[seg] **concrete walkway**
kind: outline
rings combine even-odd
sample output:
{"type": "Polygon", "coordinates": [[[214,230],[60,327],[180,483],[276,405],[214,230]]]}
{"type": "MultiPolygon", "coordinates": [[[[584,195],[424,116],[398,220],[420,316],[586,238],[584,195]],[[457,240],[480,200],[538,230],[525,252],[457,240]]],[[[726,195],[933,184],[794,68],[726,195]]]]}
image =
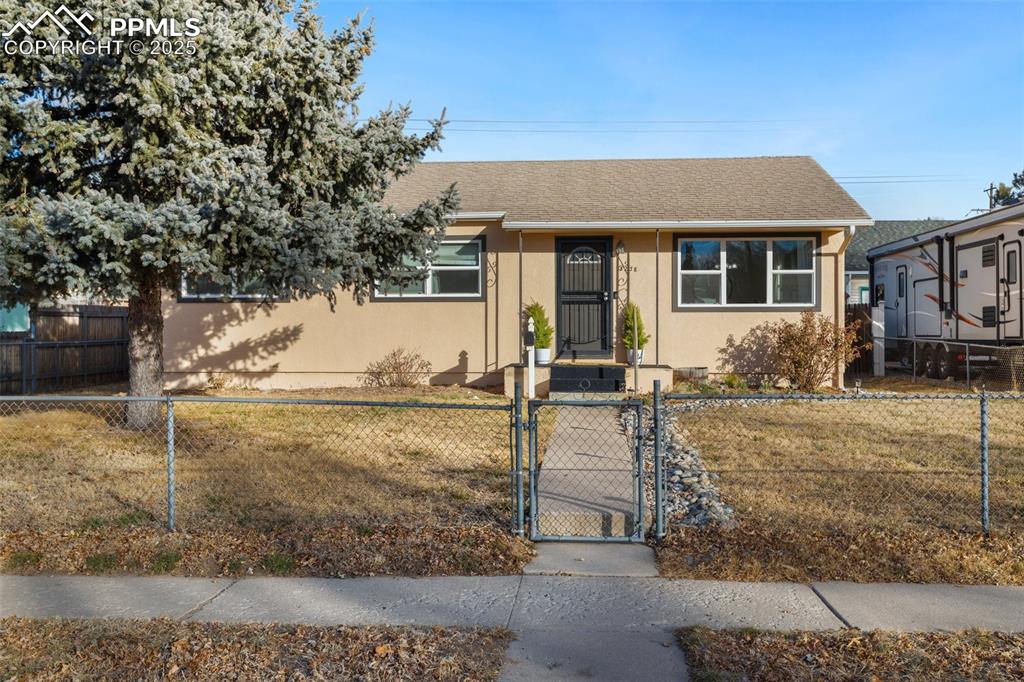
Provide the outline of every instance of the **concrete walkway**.
{"type": "Polygon", "coordinates": [[[702,625],[714,628],[835,629],[848,625],[861,628],[918,631],[976,628],[1024,632],[1024,587],[821,583],[739,583],[648,578],[526,575],[505,577],[390,578],[247,578],[242,580],[151,577],[0,576],[0,616],[102,618],[142,618],[165,617],[206,621],[303,623],[320,625],[407,624],[461,626],[508,626],[520,637],[509,649],[504,680],[572,679],[684,679],[685,667],[671,630],[682,626],[702,625]]]}
{"type": "Polygon", "coordinates": [[[540,533],[547,536],[628,536],[633,534],[636,515],[633,445],[629,435],[622,428],[619,407],[550,406],[542,409],[557,410],[555,423],[542,454],[542,464],[537,478],[538,526],[540,533]]]}

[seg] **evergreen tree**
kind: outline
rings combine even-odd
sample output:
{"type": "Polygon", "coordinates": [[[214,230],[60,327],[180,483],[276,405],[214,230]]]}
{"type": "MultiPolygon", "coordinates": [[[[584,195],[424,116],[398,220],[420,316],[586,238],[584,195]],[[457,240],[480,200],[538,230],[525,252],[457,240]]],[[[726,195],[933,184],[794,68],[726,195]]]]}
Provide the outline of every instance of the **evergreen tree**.
{"type": "MultiPolygon", "coordinates": [[[[311,3],[285,0],[87,0],[74,5],[96,17],[94,34],[103,34],[101,18],[115,16],[198,18],[202,27],[194,54],[0,55],[0,304],[56,298],[75,292],[129,302],[130,394],[151,396],[162,392],[162,291],[177,291],[183,278],[207,277],[229,289],[257,283],[265,298],[325,296],[333,305],[338,291],[348,291],[361,303],[377,279],[409,280],[400,267],[404,254],[421,260],[439,241],[458,202],[454,187],[402,215],[382,203],[387,186],[440,144],[443,121],[438,118],[422,136],[403,132],[411,110],[405,105],[359,120],[360,71],[374,44],[372,29],[356,18],[338,33],[326,34],[311,3]]],[[[0,24],[6,28],[52,7],[33,1],[0,5],[0,24]]],[[[33,37],[64,38],[45,21],[33,30],[33,37]]]]}

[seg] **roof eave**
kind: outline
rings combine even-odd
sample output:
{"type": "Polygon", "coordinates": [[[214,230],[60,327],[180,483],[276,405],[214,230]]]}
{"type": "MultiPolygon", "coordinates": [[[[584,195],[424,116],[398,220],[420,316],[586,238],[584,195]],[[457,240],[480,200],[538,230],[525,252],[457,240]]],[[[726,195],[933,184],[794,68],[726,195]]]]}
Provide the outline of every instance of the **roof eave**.
{"type": "Polygon", "coordinates": [[[527,231],[534,230],[576,230],[599,229],[641,230],[662,229],[694,230],[721,229],[831,228],[868,227],[873,225],[874,221],[869,218],[850,218],[846,219],[768,219],[738,220],[624,221],[505,221],[502,229],[527,231]]]}

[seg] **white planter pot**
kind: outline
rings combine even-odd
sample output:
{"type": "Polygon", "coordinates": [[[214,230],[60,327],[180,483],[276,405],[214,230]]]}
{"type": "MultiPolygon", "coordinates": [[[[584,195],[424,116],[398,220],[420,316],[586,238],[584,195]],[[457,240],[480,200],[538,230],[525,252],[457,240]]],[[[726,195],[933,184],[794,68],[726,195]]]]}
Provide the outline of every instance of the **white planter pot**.
{"type": "Polygon", "coordinates": [[[642,365],[644,356],[644,349],[637,350],[629,349],[627,351],[627,361],[629,365],[642,365]]]}
{"type": "Polygon", "coordinates": [[[551,360],[551,348],[535,348],[535,359],[537,364],[544,365],[549,364],[551,360]]]}

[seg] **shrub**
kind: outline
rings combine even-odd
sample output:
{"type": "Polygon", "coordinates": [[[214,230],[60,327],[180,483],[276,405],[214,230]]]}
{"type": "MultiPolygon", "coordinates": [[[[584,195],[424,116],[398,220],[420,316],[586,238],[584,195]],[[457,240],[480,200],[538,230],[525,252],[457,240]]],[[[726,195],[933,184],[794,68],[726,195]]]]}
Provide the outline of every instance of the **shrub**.
{"type": "Polygon", "coordinates": [[[362,378],[362,383],[368,387],[413,387],[421,383],[426,375],[431,372],[431,364],[419,354],[400,347],[390,352],[379,361],[370,363],[366,369],[362,378]]]}
{"type": "Polygon", "coordinates": [[[543,349],[551,347],[554,335],[554,329],[547,316],[545,308],[540,303],[533,301],[525,309],[526,317],[534,320],[535,347],[543,349]]]}
{"type": "Polygon", "coordinates": [[[635,302],[628,301],[623,310],[623,342],[626,349],[631,350],[635,348],[643,350],[651,338],[646,333],[639,307],[635,302]]]}
{"type": "Polygon", "coordinates": [[[723,378],[723,384],[728,388],[733,390],[748,389],[748,383],[746,378],[739,374],[733,373],[728,373],[723,378]]]}
{"type": "Polygon", "coordinates": [[[827,382],[838,367],[840,373],[851,362],[860,356],[861,352],[871,346],[858,346],[857,331],[861,322],[856,321],[844,327],[836,325],[830,317],[805,311],[798,322],[778,322],[770,326],[770,334],[779,376],[789,381],[792,386],[802,391],[814,391],[827,382]]]}

